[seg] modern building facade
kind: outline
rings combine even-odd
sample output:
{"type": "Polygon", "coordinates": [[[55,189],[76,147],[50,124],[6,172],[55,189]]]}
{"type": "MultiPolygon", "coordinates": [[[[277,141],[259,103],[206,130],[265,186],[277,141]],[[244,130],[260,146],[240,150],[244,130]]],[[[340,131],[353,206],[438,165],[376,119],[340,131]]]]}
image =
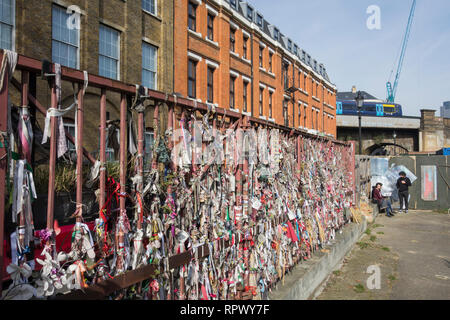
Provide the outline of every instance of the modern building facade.
{"type": "MultiPolygon", "coordinates": [[[[169,93],[173,93],[173,1],[153,0],[69,0],[0,0],[1,12],[0,47],[40,60],[45,60],[105,77],[169,93]]],[[[98,126],[100,90],[89,88],[85,95],[85,147],[94,154],[98,149],[98,126]]],[[[31,81],[30,89],[43,105],[49,106],[49,91],[47,81],[34,77],[31,81]]],[[[107,120],[119,119],[119,95],[107,94],[107,120]]],[[[62,105],[66,106],[73,102],[73,87],[65,83],[62,92],[62,105]]],[[[151,142],[152,113],[148,111],[146,116],[147,142],[151,142]]],[[[69,114],[64,119],[65,127],[74,133],[74,114],[69,114]]],[[[17,106],[20,101],[18,95],[12,100],[17,106]]],[[[38,123],[43,124],[43,117],[37,114],[38,123]]],[[[20,72],[14,76],[20,80],[20,72]]]]}
{"type": "Polygon", "coordinates": [[[443,106],[440,109],[440,113],[441,117],[446,118],[450,118],[450,101],[445,101],[447,102],[443,102],[443,106]]]}
{"type": "Polygon", "coordinates": [[[269,23],[258,10],[246,2],[234,0],[174,0],[174,75],[174,90],[184,96],[202,102],[207,102],[221,107],[283,125],[308,130],[315,133],[321,132],[336,137],[336,88],[331,82],[323,65],[315,60],[275,26],[269,23]]]}

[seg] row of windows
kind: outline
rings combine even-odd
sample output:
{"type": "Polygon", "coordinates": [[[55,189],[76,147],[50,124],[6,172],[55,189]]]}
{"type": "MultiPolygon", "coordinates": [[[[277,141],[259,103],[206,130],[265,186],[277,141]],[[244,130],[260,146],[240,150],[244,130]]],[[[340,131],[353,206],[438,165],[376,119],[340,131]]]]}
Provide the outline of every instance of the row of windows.
{"type": "MultiPolygon", "coordinates": [[[[195,99],[196,97],[197,73],[197,61],[188,58],[188,97],[195,99]]],[[[207,66],[207,103],[214,103],[214,76],[215,68],[207,66]]],[[[236,77],[230,74],[229,93],[229,105],[231,109],[235,109],[236,105],[235,100],[235,87],[236,77]]],[[[244,80],[243,83],[243,112],[248,112],[248,86],[249,82],[244,80]]],[[[272,91],[269,94],[269,117],[272,117],[272,91]]],[[[260,115],[263,115],[263,93],[261,90],[260,97],[260,115]]]]}
{"type": "MultiPolygon", "coordinates": [[[[68,67],[79,69],[80,59],[79,55],[80,45],[80,28],[70,28],[67,23],[70,17],[69,13],[64,8],[54,5],[52,8],[52,61],[68,67]]],[[[120,71],[120,32],[116,30],[101,24],[99,30],[99,75],[114,79],[119,79],[120,71]]],[[[4,49],[14,50],[13,36],[14,34],[14,9],[15,5],[14,0],[0,0],[0,47],[4,49]]],[[[152,89],[157,89],[157,48],[143,41],[142,46],[142,85],[152,89]]],[[[156,13],[156,0],[142,0],[142,8],[151,13],[156,13]]]]}
{"type": "MultiPolygon", "coordinates": [[[[325,75],[326,70],[322,64],[320,64],[315,60],[311,59],[311,56],[304,51],[299,48],[292,40],[288,38],[283,36],[282,40],[282,35],[277,27],[269,25],[270,32],[270,36],[275,40],[284,44],[288,50],[304,62],[309,65],[317,72],[322,75],[325,75]]],[[[244,17],[251,21],[256,23],[262,31],[264,27],[264,19],[262,15],[254,10],[254,8],[247,3],[241,1],[241,6],[243,11],[244,17]]],[[[238,10],[238,0],[228,0],[230,6],[236,10],[238,10]]]]}
{"type": "MultiPolygon", "coordinates": [[[[197,17],[197,4],[189,0],[188,5],[188,28],[196,33],[197,23],[196,19],[197,17]]],[[[209,12],[207,14],[207,39],[214,41],[214,25],[215,15],[209,12]]],[[[230,51],[236,53],[236,30],[234,25],[230,25],[230,51]]],[[[245,60],[249,58],[248,49],[249,45],[248,44],[249,38],[244,32],[243,36],[242,49],[242,56],[245,60]]],[[[265,69],[264,52],[266,46],[260,44],[259,51],[259,67],[265,69]]],[[[268,72],[273,73],[273,52],[269,50],[267,66],[268,72]]],[[[287,70],[283,77],[283,80],[286,90],[289,86],[287,70]]],[[[312,84],[312,95],[318,98],[318,83],[315,88],[312,84]]],[[[288,45],[289,50],[292,51],[292,44],[296,52],[298,50],[298,46],[289,40],[288,45]]],[[[304,89],[306,92],[306,79],[307,77],[305,73],[304,80],[304,89]]],[[[300,70],[299,72],[299,89],[300,87],[300,70]]]]}
{"type": "MultiPolygon", "coordinates": [[[[197,61],[188,58],[188,96],[194,99],[196,98],[197,72],[197,61]]],[[[208,66],[207,69],[207,103],[214,103],[214,76],[215,68],[208,66]]],[[[234,75],[230,75],[229,90],[229,106],[232,110],[236,108],[236,78],[234,75]]],[[[243,101],[242,112],[248,112],[248,86],[249,82],[243,79],[243,92],[242,90],[243,101]]],[[[306,121],[307,105],[308,104],[304,103],[303,122],[302,119],[302,104],[298,103],[298,125],[302,126],[302,121],[304,127],[307,127],[306,121]]],[[[264,97],[264,87],[259,87],[259,116],[264,116],[264,111],[265,100],[264,97]]],[[[273,91],[269,90],[268,99],[268,112],[269,118],[273,118],[273,91]]],[[[285,99],[283,102],[283,116],[286,126],[289,126],[288,107],[289,100],[285,99]]],[[[316,112],[312,111],[311,125],[312,129],[318,129],[319,111],[317,108],[316,112]]],[[[295,112],[293,109],[292,118],[292,125],[295,126],[295,112]]]]}
{"type": "MultiPolygon", "coordinates": [[[[188,97],[195,99],[196,97],[197,73],[197,61],[188,58],[188,97]]],[[[214,103],[214,76],[215,68],[211,67],[207,67],[207,103],[214,103]]],[[[236,108],[235,97],[236,87],[236,78],[234,75],[230,75],[229,90],[229,106],[232,110],[236,108]]],[[[249,81],[243,80],[243,101],[242,112],[248,112],[248,89],[249,81]]],[[[264,88],[260,87],[259,102],[259,115],[263,117],[264,111],[264,88]]],[[[273,91],[269,91],[268,105],[269,109],[269,118],[272,118],[272,111],[273,91]]]]}

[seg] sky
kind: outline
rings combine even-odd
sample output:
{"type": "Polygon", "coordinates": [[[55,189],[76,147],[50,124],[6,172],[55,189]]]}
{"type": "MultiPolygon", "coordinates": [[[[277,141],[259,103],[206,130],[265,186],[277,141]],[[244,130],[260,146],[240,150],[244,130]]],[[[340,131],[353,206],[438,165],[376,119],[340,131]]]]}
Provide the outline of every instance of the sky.
{"type": "MultiPolygon", "coordinates": [[[[248,0],[261,13],[268,22],[277,26],[281,32],[290,38],[319,62],[324,64],[331,81],[336,85],[339,91],[350,91],[353,85],[381,99],[386,99],[386,83],[389,79],[393,84],[399,54],[411,7],[412,0],[248,0]],[[371,4],[380,7],[380,30],[368,30],[367,21],[371,15],[366,12],[371,4]],[[394,73],[390,79],[392,69],[394,73]]],[[[396,102],[402,105],[404,116],[420,116],[420,109],[436,109],[439,116],[443,101],[450,101],[450,0],[417,0],[414,18],[396,96],[396,102]]]]}

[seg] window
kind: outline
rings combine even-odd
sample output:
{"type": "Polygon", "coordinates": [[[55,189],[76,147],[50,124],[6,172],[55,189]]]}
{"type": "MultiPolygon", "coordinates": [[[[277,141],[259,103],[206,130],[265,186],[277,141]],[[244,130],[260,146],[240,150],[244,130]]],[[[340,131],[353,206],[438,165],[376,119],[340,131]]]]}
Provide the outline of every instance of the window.
{"type": "Polygon", "coordinates": [[[283,63],[283,74],[284,88],[286,91],[289,87],[288,70],[289,65],[285,63],[284,65],[283,63]]]}
{"type": "Polygon", "coordinates": [[[304,88],[303,88],[306,93],[307,91],[307,76],[305,72],[304,76],[304,80],[303,84],[304,88]]]}
{"type": "Polygon", "coordinates": [[[298,123],[300,127],[301,125],[301,108],[302,104],[300,103],[298,103],[298,123]]]}
{"type": "Polygon", "coordinates": [[[249,37],[245,36],[243,38],[243,58],[247,59],[247,48],[248,38],[249,37]]]}
{"type": "Polygon", "coordinates": [[[231,6],[232,7],[236,9],[237,7],[237,1],[235,0],[231,0],[229,1],[231,6]]]}
{"type": "Polygon", "coordinates": [[[316,110],[316,129],[319,130],[318,120],[319,116],[319,112],[320,111],[316,110]]]}
{"type": "Polygon", "coordinates": [[[270,92],[269,90],[269,118],[272,118],[273,117],[272,110],[272,104],[273,92],[270,92]]]}
{"type": "Polygon", "coordinates": [[[196,31],[196,13],[197,5],[191,2],[189,2],[188,5],[188,28],[193,31],[196,31]]]}
{"type": "Polygon", "coordinates": [[[278,41],[279,39],[279,30],[275,28],[274,31],[274,39],[278,41]]]}
{"type": "Polygon", "coordinates": [[[156,14],[156,0],[142,0],[142,9],[153,14],[156,14]]]}
{"type": "Polygon", "coordinates": [[[212,41],[214,40],[214,17],[212,14],[208,14],[207,19],[207,38],[212,41]]]}
{"type": "Polygon", "coordinates": [[[288,40],[288,50],[291,51],[292,51],[292,41],[290,40],[288,40]]]}
{"type": "Polygon", "coordinates": [[[145,171],[149,171],[151,170],[151,166],[153,154],[154,142],[154,136],[153,129],[149,128],[147,128],[144,133],[144,137],[145,141],[144,150],[145,154],[144,169],[145,171]]]}
{"type": "Polygon", "coordinates": [[[99,74],[102,76],[114,79],[119,79],[119,32],[111,28],[105,26],[100,24],[99,50],[99,74]]]}
{"type": "Polygon", "coordinates": [[[343,106],[343,110],[348,111],[356,111],[356,106],[355,104],[351,104],[345,103],[341,106],[343,106]]]}
{"type": "Polygon", "coordinates": [[[147,87],[156,91],[157,87],[157,48],[147,43],[143,42],[142,47],[142,84],[147,87]]]}
{"type": "Polygon", "coordinates": [[[251,20],[252,22],[253,20],[253,8],[247,5],[247,18],[251,20]]]}
{"type": "Polygon", "coordinates": [[[295,127],[295,104],[293,101],[292,105],[293,109],[292,110],[292,117],[293,123],[292,121],[292,126],[295,127]]]}
{"type": "Polygon", "coordinates": [[[263,47],[259,47],[259,65],[262,69],[263,67],[263,52],[264,48],[263,47]]]}
{"type": "Polygon", "coordinates": [[[231,28],[230,29],[230,50],[233,52],[235,52],[235,29],[231,28]]]}
{"type": "Polygon", "coordinates": [[[294,54],[297,55],[298,55],[298,47],[295,43],[294,45],[294,54]]]}
{"type": "Polygon", "coordinates": [[[192,60],[188,60],[188,96],[195,99],[196,95],[196,61],[192,60]]]}
{"type": "Polygon", "coordinates": [[[299,69],[298,74],[298,87],[301,88],[301,72],[299,69]]]}
{"type": "MultiPolygon", "coordinates": [[[[115,145],[111,142],[110,144],[108,131],[107,130],[106,141],[105,149],[106,161],[109,162],[114,162],[115,160],[115,155],[114,148],[111,146],[115,145]]],[[[110,136],[117,141],[118,144],[120,140],[120,130],[118,129],[115,130],[115,135],[110,136]]],[[[109,119],[109,112],[107,112],[107,119],[109,119]]]]}
{"type": "MultiPolygon", "coordinates": [[[[58,6],[52,6],[52,61],[71,68],[78,68],[79,42],[79,28],[68,29],[66,21],[69,19],[70,15],[66,13],[66,10],[58,6]]],[[[2,45],[3,43],[3,30],[2,32],[2,45]]],[[[4,4],[5,0],[1,2],[4,4]]],[[[3,22],[2,27],[3,29],[3,22]]]]}
{"type": "Polygon", "coordinates": [[[259,115],[262,116],[263,116],[263,99],[264,89],[262,88],[260,88],[259,97],[259,115]]]}
{"type": "Polygon", "coordinates": [[[0,48],[10,50],[14,50],[14,36],[15,14],[15,0],[0,0],[0,9],[1,7],[0,16],[0,48]]]}
{"type": "MultiPolygon", "coordinates": [[[[74,121],[65,119],[64,126],[65,131],[69,133],[75,140],[77,139],[76,134],[75,124],[74,123],[70,123],[67,121],[74,121]]],[[[66,137],[66,142],[69,152],[76,152],[76,149],[74,144],[67,138],[66,137]]]]}
{"type": "Polygon", "coordinates": [[[257,14],[256,18],[257,22],[256,20],[258,26],[262,27],[263,25],[263,17],[259,14],[257,14]]]}
{"type": "Polygon", "coordinates": [[[269,72],[273,72],[272,69],[272,63],[273,57],[273,53],[269,52],[269,72]]]}
{"type": "Polygon", "coordinates": [[[305,129],[307,126],[306,120],[307,116],[307,106],[305,103],[304,108],[303,118],[304,120],[303,122],[304,124],[305,129]]]}
{"type": "Polygon", "coordinates": [[[209,103],[213,103],[214,97],[214,85],[213,87],[214,81],[214,68],[210,67],[208,67],[207,70],[207,100],[209,103]]]}
{"type": "Polygon", "coordinates": [[[244,80],[243,85],[243,112],[247,112],[247,108],[248,86],[248,82],[245,82],[244,80]]]}
{"type": "Polygon", "coordinates": [[[286,126],[289,126],[288,111],[288,103],[286,99],[283,102],[283,113],[284,123],[285,121],[284,125],[286,126]]]}
{"type": "Polygon", "coordinates": [[[377,112],[376,111],[376,106],[374,105],[364,105],[363,107],[363,111],[377,112]]]}
{"type": "Polygon", "coordinates": [[[235,108],[235,77],[231,76],[230,77],[230,86],[229,90],[230,94],[230,108],[233,109],[235,108]]]}

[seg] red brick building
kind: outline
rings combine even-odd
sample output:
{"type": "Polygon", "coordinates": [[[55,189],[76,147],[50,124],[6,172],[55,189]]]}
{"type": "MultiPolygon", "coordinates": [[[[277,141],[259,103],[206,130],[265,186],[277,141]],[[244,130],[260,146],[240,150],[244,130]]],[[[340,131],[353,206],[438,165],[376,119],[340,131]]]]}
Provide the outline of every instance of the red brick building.
{"type": "Polygon", "coordinates": [[[245,114],[297,128],[304,128],[313,132],[321,132],[336,137],[336,87],[330,82],[325,67],[314,59],[280,31],[276,26],[272,25],[254,8],[248,3],[236,0],[174,0],[174,91],[201,102],[207,102],[245,114]]]}

